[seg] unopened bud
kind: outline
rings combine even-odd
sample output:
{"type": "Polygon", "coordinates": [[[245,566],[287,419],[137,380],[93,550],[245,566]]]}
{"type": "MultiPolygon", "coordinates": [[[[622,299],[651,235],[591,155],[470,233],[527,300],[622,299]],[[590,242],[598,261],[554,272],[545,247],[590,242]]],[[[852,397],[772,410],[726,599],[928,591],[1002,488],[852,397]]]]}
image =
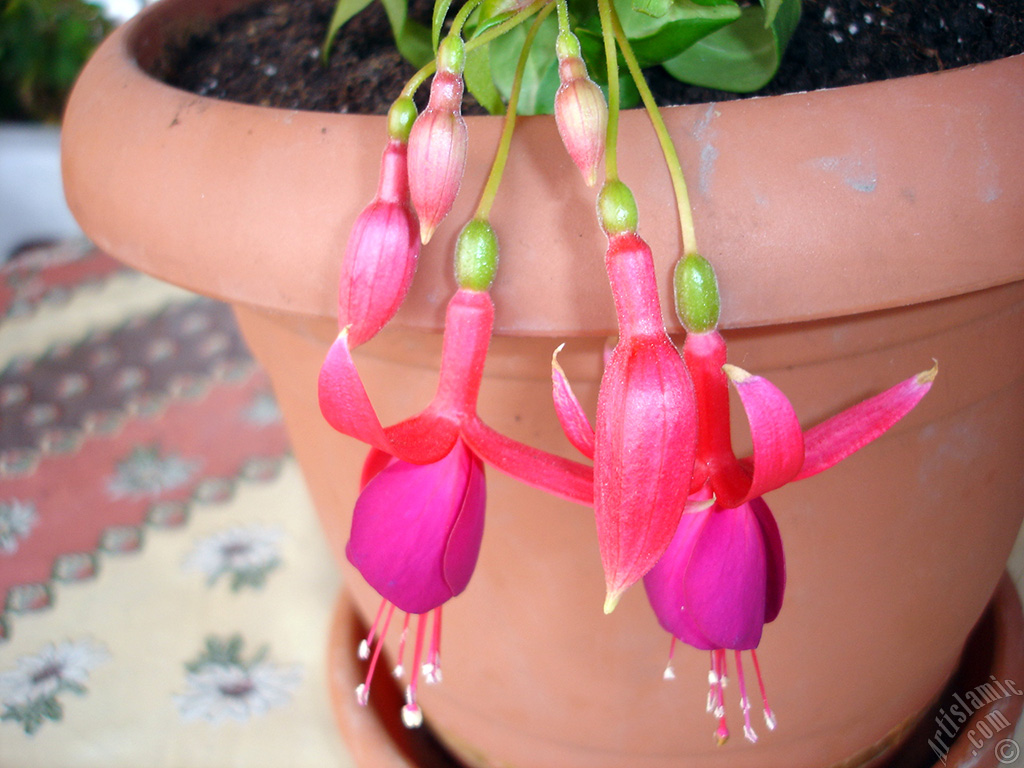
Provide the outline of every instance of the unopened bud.
{"type": "Polygon", "coordinates": [[[694,333],[703,333],[713,330],[717,327],[720,314],[720,302],[716,275],[714,269],[708,260],[697,254],[690,254],[677,261],[674,273],[674,281],[676,312],[687,332],[694,333]]]}
{"type": "Polygon", "coordinates": [[[393,103],[388,114],[388,133],[391,138],[404,143],[408,142],[410,132],[418,113],[414,102],[410,97],[402,96],[393,103]]]}
{"type": "Polygon", "coordinates": [[[418,224],[410,205],[406,165],[406,145],[393,138],[384,151],[377,195],[356,219],[348,238],[339,283],[339,323],[341,327],[349,326],[349,344],[353,347],[370,339],[394,316],[406,296],[414,274],[420,246],[418,224]]]}
{"type": "Polygon", "coordinates": [[[459,287],[484,292],[490,288],[496,272],[498,260],[498,242],[493,229],[487,221],[480,219],[473,219],[465,225],[457,240],[455,256],[455,268],[456,280],[459,287]]]}
{"type": "Polygon", "coordinates": [[[412,203],[419,217],[422,243],[427,243],[437,227],[449,212],[457,196],[465,168],[468,139],[468,132],[460,111],[464,85],[460,76],[446,70],[439,70],[432,81],[428,108],[416,119],[409,136],[409,178],[412,203]]]}
{"type": "Polygon", "coordinates": [[[559,73],[561,84],[554,99],[554,111],[558,130],[568,154],[580,170],[587,185],[592,187],[596,182],[599,169],[604,154],[608,116],[608,107],[604,96],[599,87],[589,79],[585,63],[581,57],[578,39],[566,29],[558,34],[556,46],[559,62],[559,73]]]}
{"type": "Polygon", "coordinates": [[[437,71],[461,75],[463,71],[465,62],[465,49],[462,39],[457,35],[450,34],[444,38],[439,45],[437,56],[437,71]]]}
{"type": "Polygon", "coordinates": [[[638,222],[638,214],[635,200],[630,190],[623,182],[615,180],[606,183],[598,195],[598,213],[599,223],[606,235],[611,236],[628,232],[635,232],[638,222]]]}
{"type": "Polygon", "coordinates": [[[599,87],[587,77],[581,77],[563,83],[556,94],[554,108],[557,126],[565,148],[573,161],[579,169],[587,186],[594,186],[604,154],[608,112],[606,101],[599,87]]]}

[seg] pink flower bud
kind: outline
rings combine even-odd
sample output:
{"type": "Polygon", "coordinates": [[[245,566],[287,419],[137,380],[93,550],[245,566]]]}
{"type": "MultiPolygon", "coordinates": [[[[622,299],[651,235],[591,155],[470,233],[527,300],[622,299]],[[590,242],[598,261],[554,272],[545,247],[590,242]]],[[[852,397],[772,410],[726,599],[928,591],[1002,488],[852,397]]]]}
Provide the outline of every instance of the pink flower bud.
{"type": "Polygon", "coordinates": [[[404,299],[412,280],[420,247],[417,221],[410,204],[406,159],[407,146],[399,141],[391,139],[383,154],[378,191],[374,199],[358,216],[349,236],[344,257],[339,287],[339,323],[342,327],[349,326],[349,344],[353,347],[370,339],[394,316],[404,299]]]}
{"type": "Polygon", "coordinates": [[[417,119],[411,131],[409,141],[409,177],[412,201],[420,222],[422,243],[427,243],[438,225],[450,211],[458,192],[465,168],[468,139],[466,124],[461,114],[463,83],[459,74],[439,69],[432,82],[428,106],[417,119]]]}
{"type": "Polygon", "coordinates": [[[597,180],[598,170],[604,154],[608,111],[604,96],[599,87],[588,78],[584,61],[578,57],[568,57],[561,60],[559,66],[561,85],[555,96],[554,109],[557,127],[567,152],[580,170],[587,185],[592,187],[597,180]]]}

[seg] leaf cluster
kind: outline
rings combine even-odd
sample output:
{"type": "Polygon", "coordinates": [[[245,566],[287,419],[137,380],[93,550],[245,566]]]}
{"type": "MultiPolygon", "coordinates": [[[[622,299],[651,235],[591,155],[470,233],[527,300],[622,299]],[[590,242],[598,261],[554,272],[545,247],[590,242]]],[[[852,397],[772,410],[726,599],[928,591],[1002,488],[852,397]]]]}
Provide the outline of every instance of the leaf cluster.
{"type": "MultiPolygon", "coordinates": [[[[663,67],[672,77],[685,83],[740,93],[754,92],[768,83],[774,75],[801,15],[800,0],[759,0],[758,4],[724,0],[611,0],[642,67],[663,67]]],[[[526,36],[525,25],[520,25],[484,46],[473,49],[467,58],[465,76],[467,90],[492,113],[502,113],[512,86],[516,64],[526,36]]],[[[547,19],[537,35],[524,74],[519,109],[522,114],[551,113],[559,81],[555,43],[558,27],[554,14],[547,19]]],[[[417,68],[432,59],[451,0],[437,0],[431,31],[408,18],[406,0],[382,0],[400,52],[417,68]]],[[[596,0],[569,0],[569,15],[591,77],[606,89],[608,70],[596,0]]],[[[466,23],[466,40],[505,20],[524,5],[513,0],[485,0],[466,23]]],[[[325,55],[342,25],[372,0],[338,0],[324,45],[325,55]]],[[[635,106],[639,100],[637,90],[620,65],[622,106],[635,106]]]]}
{"type": "Polygon", "coordinates": [[[59,122],[68,95],[80,70],[97,45],[113,29],[113,22],[105,16],[102,6],[88,0],[0,0],[0,119],[59,122]]]}

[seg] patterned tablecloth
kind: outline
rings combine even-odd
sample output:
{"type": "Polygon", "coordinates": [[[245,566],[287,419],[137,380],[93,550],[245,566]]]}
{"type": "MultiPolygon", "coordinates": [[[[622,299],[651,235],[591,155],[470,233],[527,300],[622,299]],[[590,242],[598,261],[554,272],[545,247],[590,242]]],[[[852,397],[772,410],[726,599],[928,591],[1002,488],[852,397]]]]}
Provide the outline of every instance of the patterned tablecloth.
{"type": "Polygon", "coordinates": [[[266,378],[249,356],[228,308],[126,269],[83,243],[30,252],[0,269],[0,761],[5,768],[253,766],[340,767],[352,765],[333,722],[324,681],[325,642],[339,577],[320,535],[266,378]]]}

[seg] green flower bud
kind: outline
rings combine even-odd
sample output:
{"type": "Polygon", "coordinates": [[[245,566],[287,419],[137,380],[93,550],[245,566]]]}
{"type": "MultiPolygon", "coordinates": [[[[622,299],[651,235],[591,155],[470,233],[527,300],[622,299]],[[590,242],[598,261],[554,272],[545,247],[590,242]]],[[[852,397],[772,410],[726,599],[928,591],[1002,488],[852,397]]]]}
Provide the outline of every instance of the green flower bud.
{"type": "Polygon", "coordinates": [[[689,254],[677,262],[674,273],[674,281],[676,312],[686,330],[692,333],[702,333],[714,330],[717,326],[720,314],[720,302],[716,274],[710,262],[698,254],[689,254]]]}
{"type": "Polygon", "coordinates": [[[390,137],[403,143],[407,143],[412,126],[417,117],[417,109],[411,97],[401,96],[393,103],[388,114],[388,133],[390,137]]]}
{"type": "Polygon", "coordinates": [[[597,206],[599,222],[605,233],[609,236],[631,232],[635,232],[638,224],[638,214],[635,199],[627,186],[620,181],[608,181],[599,193],[597,206]]]}
{"type": "Polygon", "coordinates": [[[465,61],[465,51],[462,39],[457,35],[449,34],[440,43],[437,55],[437,70],[450,72],[460,76],[463,72],[465,61]]]}
{"type": "Polygon", "coordinates": [[[561,30],[556,39],[556,55],[559,61],[568,58],[576,58],[581,57],[581,48],[577,37],[570,30],[561,30]]]}
{"type": "Polygon", "coordinates": [[[493,229],[486,220],[473,219],[467,223],[458,236],[455,252],[455,272],[456,280],[460,288],[482,291],[488,290],[494,280],[498,259],[498,242],[493,229]]]}

